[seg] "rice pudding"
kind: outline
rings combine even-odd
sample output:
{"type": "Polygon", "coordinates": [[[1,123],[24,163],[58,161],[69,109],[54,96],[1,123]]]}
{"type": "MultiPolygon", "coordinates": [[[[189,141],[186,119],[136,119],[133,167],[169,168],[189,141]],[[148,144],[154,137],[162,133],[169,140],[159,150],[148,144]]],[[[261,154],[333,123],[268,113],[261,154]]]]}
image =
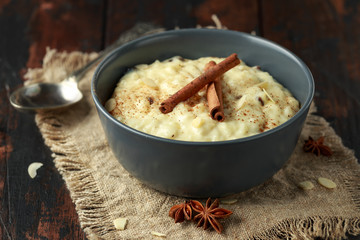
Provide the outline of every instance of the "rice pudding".
{"type": "Polygon", "coordinates": [[[151,64],[141,64],[136,66],[121,77],[111,97],[105,104],[107,111],[119,121],[137,130],[153,135],[165,138],[187,141],[217,141],[230,140],[254,135],[268,130],[278,126],[290,119],[300,108],[299,102],[292,96],[290,92],[279,83],[268,73],[256,66],[252,67],[246,65],[243,61],[222,75],[221,83],[222,91],[223,109],[226,120],[219,122],[210,117],[206,96],[206,88],[202,89],[196,94],[185,101],[179,103],[170,113],[164,114],[160,112],[159,107],[162,102],[204,72],[205,65],[211,61],[218,63],[225,59],[214,57],[205,57],[193,60],[176,56],[164,61],[156,61],[151,64]]]}

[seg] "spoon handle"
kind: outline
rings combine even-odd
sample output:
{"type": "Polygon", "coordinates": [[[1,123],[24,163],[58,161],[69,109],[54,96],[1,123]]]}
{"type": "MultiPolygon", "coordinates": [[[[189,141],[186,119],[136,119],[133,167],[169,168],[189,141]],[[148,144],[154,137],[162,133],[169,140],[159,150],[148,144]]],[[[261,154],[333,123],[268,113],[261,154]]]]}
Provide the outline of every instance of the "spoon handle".
{"type": "Polygon", "coordinates": [[[87,63],[86,65],[79,69],[71,73],[67,78],[68,79],[76,82],[77,83],[79,82],[88,70],[89,70],[103,58],[106,54],[110,52],[110,49],[109,51],[107,47],[104,51],[100,52],[98,56],[94,59],[87,63]]]}
{"type": "Polygon", "coordinates": [[[152,24],[144,23],[138,23],[132,28],[121,35],[113,44],[109,46],[99,53],[98,57],[97,57],[86,64],[86,65],[70,74],[67,79],[70,80],[74,81],[77,83],[82,79],[83,75],[102,59],[105,56],[116,48],[126,43],[142,36],[165,30],[163,28],[159,28],[152,24]]]}

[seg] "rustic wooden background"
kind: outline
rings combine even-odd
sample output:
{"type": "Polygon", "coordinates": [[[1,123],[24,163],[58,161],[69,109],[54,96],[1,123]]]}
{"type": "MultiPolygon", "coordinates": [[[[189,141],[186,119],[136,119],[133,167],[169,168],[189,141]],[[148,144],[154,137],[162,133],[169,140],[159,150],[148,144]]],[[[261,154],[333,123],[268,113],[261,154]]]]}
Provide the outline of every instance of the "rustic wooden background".
{"type": "Polygon", "coordinates": [[[87,239],[80,227],[78,217],[66,186],[53,164],[50,151],[44,144],[41,136],[35,124],[33,115],[15,111],[8,102],[8,92],[22,85],[24,80],[23,75],[27,68],[41,67],[46,46],[67,51],[79,50],[87,52],[99,51],[116,39],[119,35],[139,22],[151,22],[168,29],[212,25],[211,15],[216,14],[226,28],[246,32],[254,32],[289,49],[305,61],[314,75],[316,86],[315,102],[318,108],[318,114],[326,118],[342,138],[345,145],[355,151],[356,158],[360,157],[360,1],[355,0],[213,0],[75,0],[0,0],[0,205],[0,239],[87,239]],[[30,179],[27,173],[27,166],[34,161],[44,162],[44,166],[35,179],[30,179]],[[10,89],[6,89],[6,83],[10,89]]]}

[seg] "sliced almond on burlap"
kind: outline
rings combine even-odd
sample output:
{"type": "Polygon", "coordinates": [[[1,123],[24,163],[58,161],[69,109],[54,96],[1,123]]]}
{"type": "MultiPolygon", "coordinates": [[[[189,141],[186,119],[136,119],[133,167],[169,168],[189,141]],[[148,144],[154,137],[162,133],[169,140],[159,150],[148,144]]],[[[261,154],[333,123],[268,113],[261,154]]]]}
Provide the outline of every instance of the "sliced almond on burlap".
{"type": "Polygon", "coordinates": [[[310,190],[314,188],[314,186],[312,182],[310,181],[303,181],[299,183],[298,182],[299,187],[300,187],[305,190],[310,190]]]}
{"type": "Polygon", "coordinates": [[[159,232],[153,231],[150,233],[154,236],[161,237],[166,237],[166,234],[161,233],[159,232]]]}
{"type": "Polygon", "coordinates": [[[127,222],[127,218],[123,218],[122,217],[115,219],[113,222],[116,229],[120,230],[124,230],[126,228],[127,222]]]}
{"type": "Polygon", "coordinates": [[[337,184],[336,186],[336,183],[331,180],[327,178],[321,177],[319,177],[318,180],[319,184],[325,187],[325,188],[332,189],[336,188],[337,184]]]}

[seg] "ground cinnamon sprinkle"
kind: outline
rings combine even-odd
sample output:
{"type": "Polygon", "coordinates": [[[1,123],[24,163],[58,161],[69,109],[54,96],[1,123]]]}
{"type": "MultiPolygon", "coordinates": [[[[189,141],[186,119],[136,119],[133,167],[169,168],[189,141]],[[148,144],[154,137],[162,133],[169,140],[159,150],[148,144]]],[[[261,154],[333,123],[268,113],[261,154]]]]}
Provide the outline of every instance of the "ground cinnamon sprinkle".
{"type": "MultiPolygon", "coordinates": [[[[222,90],[221,83],[221,77],[219,77],[212,82],[207,85],[207,89],[206,92],[209,110],[210,114],[211,118],[220,122],[224,121],[225,118],[223,108],[222,90]]],[[[217,64],[213,61],[210,61],[205,67],[205,71],[215,66],[217,64]]]]}
{"type": "Polygon", "coordinates": [[[182,88],[173,95],[163,102],[162,102],[160,107],[160,111],[165,114],[171,112],[177,104],[187,99],[192,96],[205,86],[211,82],[215,81],[215,79],[219,77],[227,71],[239,64],[240,64],[240,60],[238,58],[236,53],[232,54],[221,62],[213,67],[209,69],[189,83],[182,88]]]}

